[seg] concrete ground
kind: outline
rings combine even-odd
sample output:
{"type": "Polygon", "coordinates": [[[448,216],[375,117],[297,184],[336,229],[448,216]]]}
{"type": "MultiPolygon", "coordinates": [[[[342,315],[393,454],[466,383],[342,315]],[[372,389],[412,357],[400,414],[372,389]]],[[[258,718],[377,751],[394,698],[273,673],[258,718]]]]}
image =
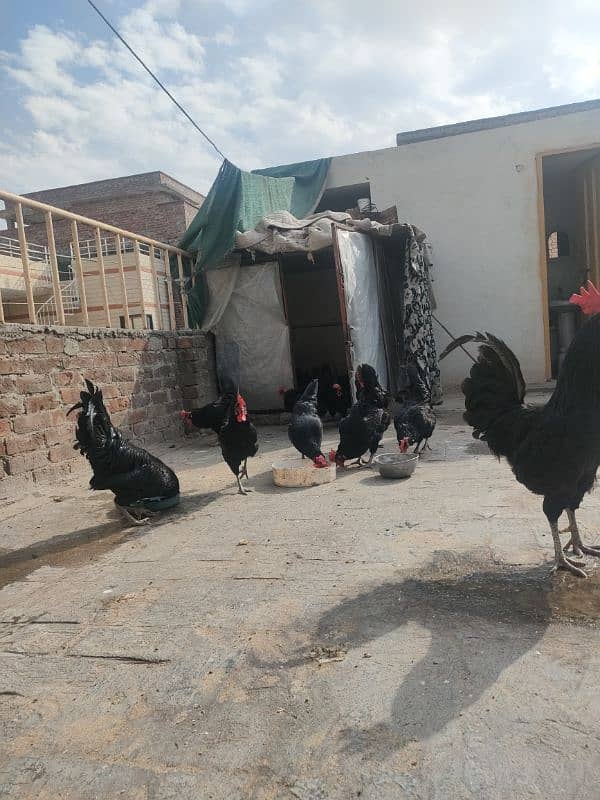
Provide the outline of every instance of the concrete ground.
{"type": "MultiPolygon", "coordinates": [[[[389,483],[367,468],[342,471],[334,483],[301,491],[273,487],[269,465],[288,448],[285,429],[262,428],[260,454],[249,463],[251,496],[240,497],[216,447],[185,438],[162,455],[181,475],[182,505],[146,528],[124,528],[108,494],[88,492],[86,465],[76,482],[37,491],[23,499],[3,500],[0,581],[0,796],[10,799],[129,800],[294,800],[365,798],[369,800],[519,800],[523,798],[598,798],[600,774],[600,569],[592,563],[587,581],[564,574],[551,576],[552,542],[539,502],[475,441],[450,403],[441,412],[432,448],[409,481],[389,483]]],[[[587,498],[579,518],[589,541],[597,542],[598,495],[587,498]]],[[[335,443],[335,428],[326,429],[327,445],[335,443]]],[[[396,446],[389,431],[385,448],[396,446]]]]}

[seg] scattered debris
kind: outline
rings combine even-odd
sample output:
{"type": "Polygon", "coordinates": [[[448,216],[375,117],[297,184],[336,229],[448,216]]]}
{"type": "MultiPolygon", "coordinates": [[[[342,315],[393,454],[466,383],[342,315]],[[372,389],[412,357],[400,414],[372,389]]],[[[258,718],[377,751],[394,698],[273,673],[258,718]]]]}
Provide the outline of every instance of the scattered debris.
{"type": "Polygon", "coordinates": [[[237,544],[237,546],[244,546],[249,544],[249,543],[247,539],[240,539],[237,544]]]}
{"type": "Polygon", "coordinates": [[[368,652],[363,653],[363,659],[368,659],[372,658],[372,654],[368,652]]]}
{"type": "Polygon", "coordinates": [[[319,666],[329,663],[343,661],[347,653],[347,649],[340,647],[317,647],[310,651],[310,658],[317,662],[319,666]]]}

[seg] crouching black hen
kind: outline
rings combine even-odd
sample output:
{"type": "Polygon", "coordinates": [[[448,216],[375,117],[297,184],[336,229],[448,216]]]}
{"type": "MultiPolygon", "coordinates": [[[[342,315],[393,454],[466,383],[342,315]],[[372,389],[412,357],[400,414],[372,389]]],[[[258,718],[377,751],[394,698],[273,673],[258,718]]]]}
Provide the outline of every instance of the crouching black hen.
{"type": "Polygon", "coordinates": [[[410,364],[405,368],[408,379],[408,385],[396,398],[401,405],[394,417],[394,424],[401,452],[406,452],[409,446],[416,444],[415,453],[423,452],[435,429],[437,419],[431,404],[431,395],[427,383],[421,378],[418,368],[415,364],[410,364]]]}
{"type": "Polygon", "coordinates": [[[247,419],[247,409],[246,404],[242,396],[237,391],[235,397],[230,400],[225,422],[219,433],[219,440],[223,457],[237,479],[239,493],[244,495],[248,493],[243,487],[241,481],[242,476],[248,478],[247,465],[247,459],[254,456],[258,450],[258,437],[256,429],[247,419]]]}
{"type": "Polygon", "coordinates": [[[179,482],[174,472],[160,460],[144,449],[128,442],[112,424],[103,400],[102,391],[86,379],[87,391],[81,391],[80,401],[67,411],[67,416],[74,410],[80,409],[77,420],[75,448],[89,460],[93,473],[89,488],[96,490],[109,490],[114,493],[116,505],[128,522],[138,525],[146,523],[155,512],[176,505],[179,501],[179,482]]]}
{"type": "Polygon", "coordinates": [[[322,468],[329,466],[321,450],[323,427],[317,410],[318,400],[317,400],[319,380],[315,379],[311,381],[293,407],[292,417],[288,430],[289,439],[294,446],[303,456],[311,459],[316,467],[322,468]]]}

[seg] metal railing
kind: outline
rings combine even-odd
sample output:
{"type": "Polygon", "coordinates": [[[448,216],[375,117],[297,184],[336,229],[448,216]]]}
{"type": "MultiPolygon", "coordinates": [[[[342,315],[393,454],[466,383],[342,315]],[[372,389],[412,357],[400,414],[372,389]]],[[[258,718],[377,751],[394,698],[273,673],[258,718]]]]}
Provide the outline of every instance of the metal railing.
{"type": "MultiPolygon", "coordinates": [[[[90,311],[86,296],[86,284],[91,277],[84,269],[84,261],[94,261],[93,281],[99,281],[103,322],[106,327],[119,327],[113,320],[123,318],[126,328],[132,327],[123,254],[133,254],[133,265],[127,264],[127,270],[135,269],[139,299],[134,305],[138,307],[144,327],[148,327],[148,309],[156,308],[155,325],[160,328],[173,330],[177,327],[175,311],[175,296],[180,302],[183,326],[189,327],[185,287],[193,281],[184,268],[191,259],[191,254],[166,243],[5,191],[0,189],[0,200],[4,201],[7,216],[14,207],[14,224],[19,238],[1,236],[0,252],[21,259],[28,322],[66,325],[65,314],[76,314],[81,318],[71,324],[90,325],[90,311]],[[47,246],[28,244],[23,209],[44,217],[47,246]],[[54,294],[36,310],[32,282],[36,274],[35,263],[44,262],[44,269],[54,294]],[[57,251],[53,218],[68,220],[70,224],[70,242],[63,244],[70,255],[61,257],[57,251]],[[59,260],[69,262],[74,279],[61,279],[59,260]],[[80,241],[78,224],[94,230],[94,238],[80,241]],[[104,260],[108,257],[116,257],[116,267],[105,268],[104,260]],[[117,293],[121,300],[117,305],[109,302],[109,285],[112,297],[117,293]],[[166,287],[166,298],[160,298],[163,283],[166,287]],[[173,277],[171,259],[176,267],[177,277],[173,277]],[[144,274],[152,275],[150,281],[144,280],[144,274]]],[[[0,289],[0,323],[5,322],[0,289]]]]}
{"type": "MultiPolygon", "coordinates": [[[[21,258],[21,246],[19,240],[6,236],[0,236],[0,254],[9,257],[19,259],[21,258]]],[[[27,256],[30,262],[35,261],[45,262],[49,265],[49,260],[48,247],[32,243],[27,243],[27,256]]]]}

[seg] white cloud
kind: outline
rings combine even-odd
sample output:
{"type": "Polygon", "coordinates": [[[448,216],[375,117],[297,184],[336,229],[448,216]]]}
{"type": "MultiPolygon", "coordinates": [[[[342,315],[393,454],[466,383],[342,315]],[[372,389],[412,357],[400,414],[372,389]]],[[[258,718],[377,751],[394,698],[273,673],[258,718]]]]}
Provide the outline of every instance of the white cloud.
{"type": "MultiPolygon", "coordinates": [[[[591,0],[574,0],[566,18],[559,0],[548,0],[543,9],[513,1],[475,10],[471,0],[442,5],[438,0],[425,0],[408,14],[403,4],[385,0],[376,9],[360,0],[312,0],[296,6],[283,6],[269,0],[132,0],[133,8],[114,21],[121,32],[231,160],[248,168],[344,152],[391,146],[398,131],[582,99],[600,93],[600,61],[594,36],[600,22],[600,8],[591,0]]],[[[0,184],[22,191],[160,168],[204,192],[209,188],[220,160],[117,40],[106,30],[91,38],[56,23],[56,28],[32,26],[13,53],[2,54],[0,69],[8,72],[29,126],[15,131],[9,121],[0,143],[0,184]]]]}

